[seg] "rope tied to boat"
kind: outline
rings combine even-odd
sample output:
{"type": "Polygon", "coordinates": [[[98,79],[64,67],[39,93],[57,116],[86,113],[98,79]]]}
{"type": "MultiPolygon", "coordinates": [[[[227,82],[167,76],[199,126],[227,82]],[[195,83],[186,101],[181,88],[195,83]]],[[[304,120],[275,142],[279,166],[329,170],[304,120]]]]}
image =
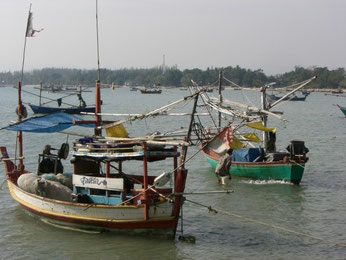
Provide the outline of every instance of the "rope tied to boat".
{"type": "Polygon", "coordinates": [[[234,217],[248,221],[254,223],[270,227],[272,228],[299,236],[307,237],[308,238],[318,240],[328,244],[337,245],[337,246],[346,247],[346,244],[344,243],[339,242],[326,239],[311,235],[286,228],[275,225],[260,221],[244,216],[227,211],[216,209],[211,206],[204,205],[198,202],[193,201],[188,199],[184,199],[187,201],[193,204],[206,208],[215,215],[217,214],[215,213],[222,213],[222,214],[234,217]]]}
{"type": "Polygon", "coordinates": [[[289,160],[290,162],[294,164],[303,168],[304,170],[305,168],[305,166],[301,164],[300,164],[293,160],[289,160]]]}
{"type": "Polygon", "coordinates": [[[3,187],[7,180],[8,179],[4,179],[1,184],[0,187],[0,191],[1,191],[3,187]]]}

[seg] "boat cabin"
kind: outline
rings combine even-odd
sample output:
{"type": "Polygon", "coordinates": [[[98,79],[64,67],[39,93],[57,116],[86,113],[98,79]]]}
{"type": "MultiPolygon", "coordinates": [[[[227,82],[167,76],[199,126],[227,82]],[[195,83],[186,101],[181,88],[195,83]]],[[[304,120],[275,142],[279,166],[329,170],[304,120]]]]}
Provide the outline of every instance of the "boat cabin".
{"type": "MultiPolygon", "coordinates": [[[[172,189],[161,189],[155,188],[156,192],[147,189],[149,186],[154,184],[155,180],[158,181],[160,177],[169,180],[171,176],[167,173],[160,176],[149,176],[148,171],[148,162],[163,160],[169,158],[173,158],[172,173],[176,173],[176,169],[178,164],[177,160],[180,154],[177,150],[177,146],[167,147],[163,141],[161,145],[153,145],[146,142],[115,142],[110,140],[106,141],[95,141],[90,138],[82,138],[73,143],[73,158],[71,161],[73,164],[73,191],[77,196],[78,202],[112,205],[128,204],[137,205],[144,203],[145,199],[153,200],[149,203],[155,203],[159,201],[160,197],[157,192],[168,195],[172,193],[172,189]],[[123,163],[132,160],[137,160],[142,161],[143,175],[135,175],[124,173],[122,169],[123,163]]],[[[159,182],[155,182],[157,187],[159,182]]]]}

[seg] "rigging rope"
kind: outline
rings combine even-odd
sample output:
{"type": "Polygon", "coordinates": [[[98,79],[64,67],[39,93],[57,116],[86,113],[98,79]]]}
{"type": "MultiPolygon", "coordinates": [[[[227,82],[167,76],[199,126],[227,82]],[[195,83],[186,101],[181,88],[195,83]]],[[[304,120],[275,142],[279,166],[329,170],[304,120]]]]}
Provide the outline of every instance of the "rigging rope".
{"type": "MultiPolygon", "coordinates": [[[[22,89],[22,92],[33,95],[39,97],[40,97],[38,94],[33,93],[22,89]]],[[[41,97],[49,100],[52,101],[50,102],[56,101],[58,100],[42,96],[41,97]]],[[[68,103],[62,102],[63,104],[71,106],[75,106],[73,105],[68,103]]]]}

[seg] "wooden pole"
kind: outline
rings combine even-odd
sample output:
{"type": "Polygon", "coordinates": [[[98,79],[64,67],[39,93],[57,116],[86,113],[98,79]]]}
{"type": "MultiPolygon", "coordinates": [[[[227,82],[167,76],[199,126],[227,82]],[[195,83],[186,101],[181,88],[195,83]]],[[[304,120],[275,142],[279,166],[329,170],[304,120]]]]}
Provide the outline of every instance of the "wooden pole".
{"type": "MultiPolygon", "coordinates": [[[[173,160],[174,160],[173,164],[174,170],[174,180],[176,179],[177,171],[178,162],[177,160],[177,156],[174,156],[173,160]]],[[[177,153],[178,149],[177,146],[173,146],[175,147],[173,148],[175,153],[177,153]]]]}
{"type": "MultiPolygon", "coordinates": [[[[223,99],[222,94],[222,71],[220,71],[219,74],[219,85],[218,89],[219,95],[219,106],[221,107],[223,99]]],[[[221,112],[218,113],[219,125],[219,130],[217,131],[220,131],[221,127],[221,112]]]]}
{"type": "Polygon", "coordinates": [[[144,198],[145,202],[144,207],[144,216],[145,220],[148,220],[149,216],[148,212],[149,210],[147,202],[147,197],[148,179],[148,174],[147,155],[146,157],[147,149],[147,143],[145,142],[143,142],[143,179],[143,187],[145,191],[144,194],[144,198]]]}
{"type": "MultiPolygon", "coordinates": [[[[263,86],[261,90],[261,100],[262,110],[266,110],[267,109],[266,96],[266,92],[267,86],[263,86]]],[[[267,151],[267,143],[268,137],[267,132],[263,131],[263,145],[264,151],[267,151]]],[[[267,126],[267,115],[264,114],[260,117],[262,117],[262,122],[265,127],[267,126]]]]}
{"type": "Polygon", "coordinates": [[[39,106],[41,106],[41,102],[42,92],[42,82],[40,82],[40,88],[39,101],[39,106]]]}
{"type": "MultiPolygon", "coordinates": [[[[24,168],[23,159],[23,142],[22,131],[18,131],[17,134],[17,138],[19,149],[19,158],[20,156],[19,163],[19,169],[21,172],[24,168]]],[[[18,109],[17,113],[18,117],[18,122],[21,122],[22,120],[22,109],[23,109],[21,97],[21,82],[18,82],[18,109]]]]}
{"type": "MultiPolygon", "coordinates": [[[[189,127],[186,139],[187,142],[189,142],[191,138],[192,127],[194,120],[194,118],[196,110],[198,100],[199,96],[199,94],[198,93],[195,97],[194,102],[192,113],[191,115],[189,127]]],[[[187,151],[187,146],[183,146],[182,148],[180,160],[180,164],[179,165],[181,169],[184,169],[184,165],[186,157],[187,151]]]]}
{"type": "Polygon", "coordinates": [[[101,105],[100,88],[100,82],[98,79],[96,82],[95,99],[95,122],[96,124],[94,132],[96,136],[101,136],[101,129],[97,127],[101,126],[101,116],[98,114],[101,113],[101,105]]]}
{"type": "Polygon", "coordinates": [[[23,52],[22,66],[21,73],[21,81],[19,81],[23,84],[24,71],[25,57],[26,45],[27,35],[27,31],[30,20],[31,6],[32,4],[30,3],[28,18],[26,30],[25,34],[25,38],[23,52]]]}

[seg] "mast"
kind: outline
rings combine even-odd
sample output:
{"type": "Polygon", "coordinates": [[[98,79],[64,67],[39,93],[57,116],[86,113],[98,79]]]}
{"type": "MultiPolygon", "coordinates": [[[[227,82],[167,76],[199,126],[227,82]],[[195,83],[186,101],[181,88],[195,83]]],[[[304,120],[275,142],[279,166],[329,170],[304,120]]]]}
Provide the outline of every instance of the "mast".
{"type": "MultiPolygon", "coordinates": [[[[266,89],[271,85],[266,85],[261,88],[261,102],[262,110],[267,110],[266,93],[266,89]]],[[[263,145],[264,151],[267,151],[267,144],[268,136],[267,132],[263,131],[263,145]]],[[[262,114],[261,116],[262,122],[265,127],[267,127],[267,114],[262,114]]]]}
{"type": "Polygon", "coordinates": [[[97,54],[98,75],[98,80],[96,81],[95,98],[95,128],[94,132],[96,136],[100,136],[101,134],[101,129],[98,127],[101,126],[101,116],[98,114],[101,113],[101,104],[100,85],[100,68],[99,49],[99,43],[98,24],[98,0],[96,0],[96,26],[97,54]]]}
{"type": "Polygon", "coordinates": [[[20,82],[23,84],[23,78],[24,72],[23,74],[24,68],[25,58],[26,44],[27,36],[30,22],[31,14],[31,5],[32,5],[30,2],[29,12],[28,17],[26,30],[24,43],[23,54],[22,61],[21,78],[20,82]]]}
{"type": "MultiPolygon", "coordinates": [[[[22,131],[18,131],[17,134],[17,138],[19,153],[19,169],[21,172],[24,168],[23,159],[23,140],[22,131]]],[[[21,98],[21,82],[18,82],[18,109],[17,107],[18,122],[21,122],[22,120],[22,112],[24,109],[21,98]]]]}
{"type": "Polygon", "coordinates": [[[42,82],[40,82],[40,86],[39,99],[39,106],[41,106],[41,102],[42,92],[42,82]]]}
{"type": "MultiPolygon", "coordinates": [[[[219,106],[221,107],[223,99],[222,94],[222,71],[220,71],[219,74],[219,85],[218,89],[219,97],[219,106]]],[[[221,112],[218,113],[219,123],[219,130],[217,131],[220,131],[221,127],[221,112]]]]}
{"type": "MultiPolygon", "coordinates": [[[[23,51],[22,63],[21,74],[21,79],[18,83],[18,101],[17,114],[17,118],[18,122],[21,122],[22,120],[24,108],[22,103],[21,94],[22,87],[24,74],[25,54],[27,36],[29,28],[31,16],[31,4],[32,6],[31,2],[29,8],[27,24],[26,28],[24,44],[23,51]]],[[[21,171],[24,169],[23,158],[23,138],[22,131],[18,131],[17,134],[16,140],[18,144],[19,156],[19,171],[21,171]]],[[[16,148],[17,150],[17,146],[16,144],[16,148]]]]}
{"type": "MultiPolygon", "coordinates": [[[[195,96],[194,100],[193,109],[191,115],[188,131],[186,139],[187,142],[190,142],[191,137],[192,129],[193,124],[196,111],[197,104],[199,96],[199,94],[198,92],[195,96]]],[[[185,167],[184,167],[187,151],[187,146],[183,146],[182,149],[180,159],[180,163],[179,165],[181,169],[185,169],[185,167]]]]}

